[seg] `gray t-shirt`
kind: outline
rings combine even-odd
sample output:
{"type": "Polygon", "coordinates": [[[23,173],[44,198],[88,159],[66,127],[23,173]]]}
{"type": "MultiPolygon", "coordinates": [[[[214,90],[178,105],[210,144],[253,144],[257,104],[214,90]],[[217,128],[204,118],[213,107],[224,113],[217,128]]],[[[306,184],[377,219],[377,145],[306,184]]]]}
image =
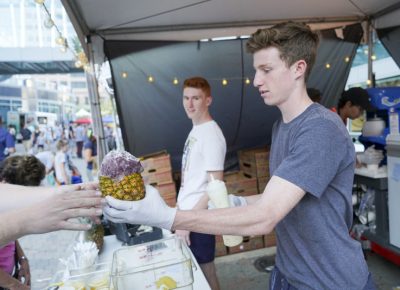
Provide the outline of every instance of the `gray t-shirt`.
{"type": "Polygon", "coordinates": [[[348,133],[338,115],[317,104],[312,104],[300,115],[287,124],[280,120],[274,123],[270,159],[270,170],[271,176],[278,176],[302,188],[306,193],[302,199],[276,227],[277,241],[277,251],[276,264],[282,273],[295,288],[302,289],[362,289],[367,282],[368,270],[362,251],[360,243],[352,239],[349,234],[353,216],[352,205],[352,188],[354,175],[355,151],[348,133]]]}

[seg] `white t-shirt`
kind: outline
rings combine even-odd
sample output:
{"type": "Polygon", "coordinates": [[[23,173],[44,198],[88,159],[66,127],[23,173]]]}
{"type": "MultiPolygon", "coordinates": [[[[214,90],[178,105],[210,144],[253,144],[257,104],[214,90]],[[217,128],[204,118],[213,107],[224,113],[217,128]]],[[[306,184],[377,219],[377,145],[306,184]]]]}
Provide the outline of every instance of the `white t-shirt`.
{"type": "Polygon", "coordinates": [[[53,168],[54,160],[54,156],[52,152],[50,151],[43,151],[38,153],[34,156],[37,158],[44,164],[46,168],[46,172],[53,168]]]}
{"type": "Polygon", "coordinates": [[[54,167],[55,171],[57,180],[62,183],[63,182],[67,184],[69,182],[66,182],[66,181],[61,173],[61,170],[63,166],[64,168],[68,179],[68,167],[66,157],[66,153],[61,151],[57,151],[56,156],[55,154],[54,167]]]}
{"type": "Polygon", "coordinates": [[[223,171],[226,151],[226,142],[222,132],[216,122],[212,120],[202,124],[194,126],[189,134],[185,143],[182,161],[182,170],[181,185],[178,197],[178,204],[179,208],[185,210],[192,209],[197,203],[206,190],[208,180],[207,171],[223,171]]]}

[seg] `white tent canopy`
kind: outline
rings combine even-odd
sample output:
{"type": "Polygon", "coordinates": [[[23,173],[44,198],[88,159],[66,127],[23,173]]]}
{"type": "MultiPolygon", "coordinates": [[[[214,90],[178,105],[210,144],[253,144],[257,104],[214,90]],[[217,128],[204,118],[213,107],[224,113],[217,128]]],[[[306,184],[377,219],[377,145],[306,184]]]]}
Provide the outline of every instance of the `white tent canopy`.
{"type": "MultiPolygon", "coordinates": [[[[400,0],[392,0],[286,0],[175,0],[163,1],[149,0],[145,1],[139,0],[61,0],[75,28],[83,46],[92,64],[102,64],[105,60],[103,45],[105,40],[163,40],[194,41],[216,37],[248,35],[254,32],[256,28],[263,27],[287,20],[306,22],[314,29],[339,28],[352,23],[359,23],[368,20],[376,28],[383,28],[395,26],[400,24],[400,0]]],[[[97,82],[93,74],[88,74],[94,123],[97,128],[99,137],[103,137],[100,113],[98,103],[97,82]]]]}

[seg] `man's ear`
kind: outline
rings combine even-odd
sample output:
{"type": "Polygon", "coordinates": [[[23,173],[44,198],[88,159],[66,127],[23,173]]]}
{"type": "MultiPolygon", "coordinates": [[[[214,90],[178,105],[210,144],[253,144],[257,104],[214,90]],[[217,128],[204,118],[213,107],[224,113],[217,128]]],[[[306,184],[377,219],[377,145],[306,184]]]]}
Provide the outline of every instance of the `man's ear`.
{"type": "Polygon", "coordinates": [[[212,96],[208,96],[207,98],[206,96],[206,102],[207,106],[210,106],[212,102],[212,96]]]}
{"type": "Polygon", "coordinates": [[[292,66],[294,70],[295,76],[297,78],[301,77],[305,77],[305,76],[307,69],[307,64],[305,60],[297,60],[292,66]]]}

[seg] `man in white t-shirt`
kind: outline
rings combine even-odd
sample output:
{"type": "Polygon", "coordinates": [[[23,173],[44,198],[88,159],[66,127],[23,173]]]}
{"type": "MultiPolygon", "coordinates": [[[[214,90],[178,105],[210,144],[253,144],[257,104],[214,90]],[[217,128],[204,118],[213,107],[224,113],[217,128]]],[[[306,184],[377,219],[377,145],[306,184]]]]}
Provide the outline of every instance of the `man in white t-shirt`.
{"type": "MultiPolygon", "coordinates": [[[[204,78],[198,77],[193,77],[184,81],[183,90],[183,105],[189,119],[192,119],[193,127],[185,143],[182,161],[182,172],[181,185],[178,196],[178,208],[183,210],[207,208],[207,201],[206,186],[212,175],[216,179],[223,179],[224,162],[226,151],[226,144],[225,139],[221,130],[210,114],[208,108],[212,102],[211,91],[209,83],[204,78]]],[[[215,252],[215,236],[181,230],[177,230],[176,234],[182,238],[190,247],[205,275],[212,289],[219,289],[219,284],[216,274],[214,262],[215,252]]]]}

